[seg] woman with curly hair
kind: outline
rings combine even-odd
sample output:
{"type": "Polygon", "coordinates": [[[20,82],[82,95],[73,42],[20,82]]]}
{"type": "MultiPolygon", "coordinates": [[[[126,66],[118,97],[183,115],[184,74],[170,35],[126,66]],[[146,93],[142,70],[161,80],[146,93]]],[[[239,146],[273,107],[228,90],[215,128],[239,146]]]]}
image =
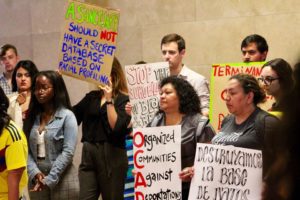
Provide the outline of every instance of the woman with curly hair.
{"type": "Polygon", "coordinates": [[[188,199],[188,196],[191,178],[193,171],[193,166],[197,141],[198,142],[205,143],[209,143],[214,136],[215,133],[207,118],[201,115],[200,101],[194,88],[186,80],[173,76],[162,79],[160,86],[160,109],[153,119],[148,125],[148,127],[166,126],[177,125],[181,124],[181,148],[182,166],[182,170],[179,175],[182,180],[182,199],[184,200],[188,199]]]}

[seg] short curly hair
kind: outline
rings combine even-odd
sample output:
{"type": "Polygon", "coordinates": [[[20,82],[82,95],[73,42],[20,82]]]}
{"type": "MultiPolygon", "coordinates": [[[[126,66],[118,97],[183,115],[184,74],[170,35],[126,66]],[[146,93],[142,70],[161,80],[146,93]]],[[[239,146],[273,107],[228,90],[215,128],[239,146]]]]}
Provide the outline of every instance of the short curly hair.
{"type": "Polygon", "coordinates": [[[160,84],[160,88],[167,84],[171,84],[174,88],[177,94],[179,101],[179,112],[183,114],[193,115],[194,114],[201,113],[200,105],[200,101],[196,91],[195,90],[191,84],[187,81],[183,79],[176,76],[170,76],[161,80],[160,84]]]}
{"type": "Polygon", "coordinates": [[[240,73],[230,77],[229,80],[235,79],[236,80],[240,83],[243,89],[245,94],[247,94],[251,92],[253,92],[254,95],[253,100],[254,105],[265,102],[266,100],[266,94],[264,90],[260,86],[257,80],[254,76],[247,74],[240,73]]]}

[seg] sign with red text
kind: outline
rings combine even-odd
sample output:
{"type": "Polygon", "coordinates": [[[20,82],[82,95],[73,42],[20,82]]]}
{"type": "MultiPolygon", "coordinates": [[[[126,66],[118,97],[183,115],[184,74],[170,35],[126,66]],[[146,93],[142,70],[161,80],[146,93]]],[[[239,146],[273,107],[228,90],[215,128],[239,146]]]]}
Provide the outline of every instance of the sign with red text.
{"type": "Polygon", "coordinates": [[[232,146],[225,146],[208,144],[198,143],[197,146],[194,167],[194,176],[192,180],[189,195],[189,200],[240,200],[261,199],[262,189],[262,170],[263,160],[261,151],[243,148],[239,148],[232,146]]]}
{"type": "Polygon", "coordinates": [[[104,84],[108,83],[110,75],[113,60],[116,49],[116,44],[119,19],[120,13],[116,10],[102,8],[94,5],[83,3],[77,1],[69,0],[67,2],[64,18],[65,24],[61,36],[60,43],[58,68],[63,74],[74,77],[79,79],[98,84],[104,84]]]}
{"type": "Polygon", "coordinates": [[[125,71],[129,93],[130,102],[132,106],[132,117],[133,127],[145,127],[152,119],[158,110],[159,108],[159,82],[170,74],[169,70],[169,66],[168,62],[161,62],[157,63],[151,63],[147,64],[131,65],[125,66],[125,71]]]}
{"type": "Polygon", "coordinates": [[[167,126],[143,128],[133,128],[134,166],[136,172],[134,188],[135,192],[135,200],[158,199],[181,200],[181,181],[179,177],[179,173],[181,170],[181,128],[180,124],[175,126],[167,126]]]}
{"type": "MultiPolygon", "coordinates": [[[[229,114],[226,106],[225,99],[225,89],[230,77],[239,73],[244,73],[252,75],[258,78],[260,76],[262,68],[261,68],[264,62],[255,62],[251,63],[236,63],[218,64],[214,64],[211,71],[210,90],[211,91],[210,98],[210,122],[216,131],[220,130],[222,120],[225,116],[229,114]]],[[[263,104],[259,105],[262,109],[266,110],[270,109],[272,104],[274,101],[271,96],[267,96],[267,101],[263,104]]]]}

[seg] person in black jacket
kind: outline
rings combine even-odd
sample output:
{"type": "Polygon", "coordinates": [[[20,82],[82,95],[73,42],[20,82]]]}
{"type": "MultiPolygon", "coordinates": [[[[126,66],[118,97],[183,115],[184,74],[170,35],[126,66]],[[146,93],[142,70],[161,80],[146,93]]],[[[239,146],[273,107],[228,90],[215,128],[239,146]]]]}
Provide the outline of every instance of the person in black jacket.
{"type": "Polygon", "coordinates": [[[114,57],[111,74],[111,79],[107,85],[103,86],[99,86],[100,90],[90,91],[78,104],[73,107],[75,115],[78,121],[78,125],[82,123],[82,139],[83,145],[81,162],[79,168],[80,195],[80,199],[93,199],[97,200],[101,194],[103,200],[123,200],[124,187],[128,165],[125,144],[126,135],[130,133],[129,125],[131,118],[125,111],[125,104],[129,101],[128,92],[126,81],[121,65],[118,60],[114,57]]]}
{"type": "Polygon", "coordinates": [[[209,120],[201,114],[200,101],[196,92],[192,85],[187,81],[176,76],[171,76],[163,79],[160,83],[160,101],[159,110],[152,120],[147,126],[150,127],[181,125],[181,167],[182,169],[179,176],[182,181],[182,200],[187,200],[188,198],[191,178],[193,175],[194,171],[193,167],[196,149],[196,143],[210,143],[211,139],[215,136],[215,132],[213,128],[209,123],[209,120]]]}

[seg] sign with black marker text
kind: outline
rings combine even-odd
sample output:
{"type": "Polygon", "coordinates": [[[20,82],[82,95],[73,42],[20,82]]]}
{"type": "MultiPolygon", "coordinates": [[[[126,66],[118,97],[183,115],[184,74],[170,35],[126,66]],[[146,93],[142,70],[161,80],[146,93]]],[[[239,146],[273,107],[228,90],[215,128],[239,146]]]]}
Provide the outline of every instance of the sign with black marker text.
{"type": "Polygon", "coordinates": [[[262,165],[263,163],[261,151],[243,148],[239,148],[231,146],[225,146],[208,144],[198,143],[197,146],[194,167],[195,173],[191,183],[189,196],[189,200],[250,200],[261,199],[262,185],[262,165]]]}
{"type": "Polygon", "coordinates": [[[159,108],[159,82],[170,74],[169,69],[169,64],[166,62],[161,62],[157,63],[151,63],[136,65],[131,65],[125,66],[125,71],[129,93],[130,102],[132,106],[132,115],[133,127],[145,127],[152,119],[158,110],[159,108]]]}
{"type": "Polygon", "coordinates": [[[133,130],[134,136],[133,135],[134,155],[134,167],[136,172],[134,188],[135,190],[135,200],[158,199],[181,200],[181,181],[179,177],[179,173],[181,170],[181,128],[180,124],[175,126],[167,126],[143,128],[138,128],[133,130]]]}

